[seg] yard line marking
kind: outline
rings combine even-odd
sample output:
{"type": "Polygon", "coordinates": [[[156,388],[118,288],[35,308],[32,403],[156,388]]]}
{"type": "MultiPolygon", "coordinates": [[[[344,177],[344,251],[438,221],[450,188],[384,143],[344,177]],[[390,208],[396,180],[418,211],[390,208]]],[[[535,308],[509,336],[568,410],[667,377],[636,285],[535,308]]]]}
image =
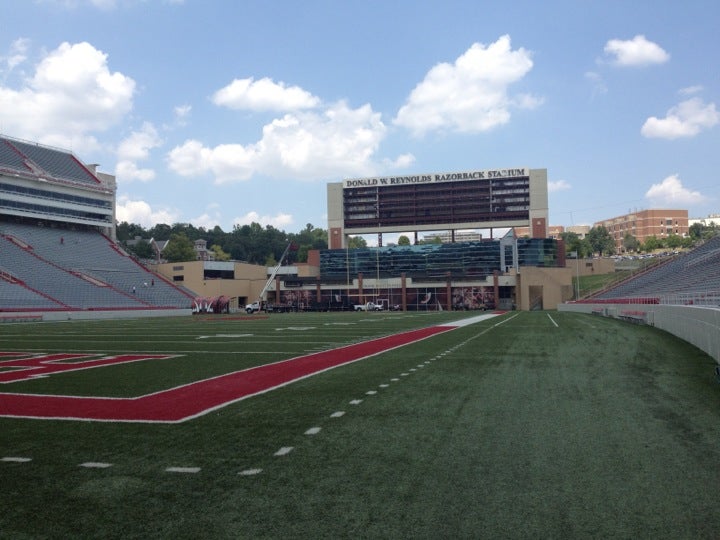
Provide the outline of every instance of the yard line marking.
{"type": "Polygon", "coordinates": [[[167,472],[182,473],[189,474],[193,474],[197,473],[201,470],[200,467],[168,467],[164,470],[167,472]]]}
{"type": "Polygon", "coordinates": [[[397,382],[401,379],[397,378],[391,378],[390,380],[393,382],[397,382]]]}
{"type": "Polygon", "coordinates": [[[252,469],[247,469],[240,472],[238,474],[242,476],[251,476],[259,474],[262,472],[262,468],[254,468],[252,469]]]}
{"type": "Polygon", "coordinates": [[[389,384],[379,384],[380,389],[381,388],[385,388],[389,387],[389,384]]]}
{"type": "Polygon", "coordinates": [[[337,412],[333,412],[330,416],[332,418],[337,418],[342,417],[345,413],[345,411],[335,411],[337,412]]]}
{"type": "Polygon", "coordinates": [[[306,430],[307,431],[303,434],[308,435],[314,435],[318,434],[321,430],[323,428],[319,427],[313,427],[306,430]]]}
{"type": "Polygon", "coordinates": [[[559,326],[556,322],[550,315],[549,312],[547,315],[550,319],[554,325],[555,327],[559,327],[559,326]]]}
{"type": "Polygon", "coordinates": [[[113,465],[109,463],[99,462],[84,462],[86,463],[82,463],[78,466],[82,467],[89,468],[108,468],[112,466],[113,465]]]}
{"type": "Polygon", "coordinates": [[[24,463],[32,461],[32,459],[31,458],[21,457],[3,457],[0,461],[7,462],[24,463]]]}
{"type": "Polygon", "coordinates": [[[349,404],[353,405],[357,405],[361,404],[363,400],[361,399],[354,399],[349,402],[349,404]]]}
{"type": "Polygon", "coordinates": [[[196,339],[222,338],[232,338],[251,337],[254,335],[252,334],[216,334],[214,335],[202,335],[197,337],[196,339]]]}
{"type": "Polygon", "coordinates": [[[274,453],[274,456],[283,456],[288,454],[295,448],[293,447],[283,447],[278,450],[278,451],[274,453]]]}
{"type": "Polygon", "coordinates": [[[371,390],[366,392],[366,395],[373,395],[377,394],[377,391],[373,390],[371,390]]]}
{"type": "Polygon", "coordinates": [[[401,373],[400,375],[401,377],[405,377],[409,375],[409,373],[401,373]]]}

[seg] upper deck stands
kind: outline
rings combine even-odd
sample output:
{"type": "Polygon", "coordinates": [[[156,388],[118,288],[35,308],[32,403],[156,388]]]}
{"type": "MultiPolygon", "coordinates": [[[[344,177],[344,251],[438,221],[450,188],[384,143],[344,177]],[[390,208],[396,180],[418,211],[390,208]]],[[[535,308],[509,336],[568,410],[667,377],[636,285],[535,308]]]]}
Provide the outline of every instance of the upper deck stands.
{"type": "Polygon", "coordinates": [[[23,173],[30,173],[40,176],[45,175],[52,178],[95,185],[99,184],[99,180],[70,152],[8,138],[0,137],[0,168],[16,170],[23,173]]]}

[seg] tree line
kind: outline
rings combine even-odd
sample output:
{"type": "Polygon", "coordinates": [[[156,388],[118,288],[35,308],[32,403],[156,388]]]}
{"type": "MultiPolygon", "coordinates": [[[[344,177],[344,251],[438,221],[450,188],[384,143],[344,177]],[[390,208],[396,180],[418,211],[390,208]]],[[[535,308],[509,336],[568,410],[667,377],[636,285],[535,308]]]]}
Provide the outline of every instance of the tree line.
{"type": "Polygon", "coordinates": [[[234,260],[263,265],[274,265],[290,243],[294,244],[292,255],[292,262],[306,262],[308,251],[315,249],[327,249],[327,230],[315,227],[308,223],[299,233],[288,233],[269,225],[264,226],[255,222],[244,225],[235,225],[231,232],[225,232],[218,225],[211,229],[196,227],[189,223],[159,224],[147,229],[137,224],[122,222],[117,225],[116,232],[118,241],[130,252],[142,259],[151,259],[156,257],[150,241],[169,241],[163,252],[163,258],[169,262],[181,262],[195,259],[194,241],[201,239],[206,240],[208,250],[213,252],[216,260],[234,260]]]}
{"type": "MultiPolygon", "coordinates": [[[[689,227],[688,237],[673,234],[660,238],[653,236],[646,238],[644,242],[641,242],[629,232],[624,236],[622,244],[623,253],[650,253],[662,249],[690,249],[698,243],[720,233],[720,228],[713,222],[708,226],[696,223],[689,227]]],[[[616,255],[616,247],[614,239],[605,226],[598,226],[591,229],[584,238],[573,232],[564,232],[559,235],[565,242],[566,253],[577,252],[578,257],[583,258],[595,255],[616,255]]]]}

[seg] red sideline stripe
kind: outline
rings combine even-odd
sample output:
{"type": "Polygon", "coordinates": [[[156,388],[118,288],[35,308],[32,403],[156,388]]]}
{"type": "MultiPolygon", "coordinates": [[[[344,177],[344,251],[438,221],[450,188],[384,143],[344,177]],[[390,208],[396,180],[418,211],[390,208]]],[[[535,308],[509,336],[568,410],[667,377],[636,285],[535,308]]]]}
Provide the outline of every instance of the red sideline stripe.
{"type": "Polygon", "coordinates": [[[32,418],[140,422],[180,422],[206,413],[210,411],[325,370],[409,344],[452,329],[452,326],[438,326],[403,333],[323,352],[303,356],[200,381],[164,391],[135,398],[104,398],[0,393],[0,416],[32,418]]]}

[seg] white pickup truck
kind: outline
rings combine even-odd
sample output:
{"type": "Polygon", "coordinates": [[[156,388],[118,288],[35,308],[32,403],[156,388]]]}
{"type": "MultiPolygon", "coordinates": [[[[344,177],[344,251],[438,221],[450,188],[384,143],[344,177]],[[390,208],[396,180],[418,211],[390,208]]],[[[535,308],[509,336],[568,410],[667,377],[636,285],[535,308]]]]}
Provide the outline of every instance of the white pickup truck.
{"type": "Polygon", "coordinates": [[[369,302],[362,304],[354,305],[354,311],[381,311],[384,309],[382,304],[377,304],[373,302],[369,302]]]}
{"type": "Polygon", "coordinates": [[[256,302],[251,303],[246,305],[245,308],[246,313],[250,314],[261,311],[261,303],[256,301],[256,302]]]}

